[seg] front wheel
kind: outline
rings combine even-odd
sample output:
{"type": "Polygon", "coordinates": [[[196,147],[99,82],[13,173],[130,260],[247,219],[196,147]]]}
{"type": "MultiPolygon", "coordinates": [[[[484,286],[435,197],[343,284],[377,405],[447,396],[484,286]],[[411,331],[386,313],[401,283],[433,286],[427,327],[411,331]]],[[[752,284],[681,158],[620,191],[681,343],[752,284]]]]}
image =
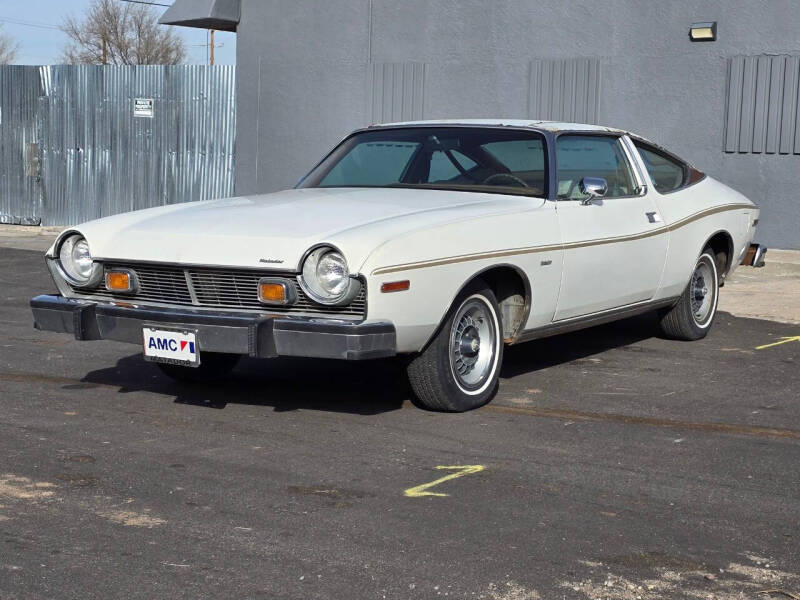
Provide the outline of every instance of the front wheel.
{"type": "Polygon", "coordinates": [[[229,374],[239,361],[241,355],[235,354],[204,352],[201,357],[201,362],[199,366],[193,367],[161,363],[157,363],[162,372],[169,377],[178,381],[199,382],[209,382],[216,381],[223,378],[229,374]]]}
{"type": "Polygon", "coordinates": [[[496,392],[503,352],[502,326],[495,294],[481,281],[469,286],[455,301],[442,326],[426,349],[412,360],[407,371],[411,387],[420,403],[429,409],[453,412],[461,412],[476,408],[488,402],[496,392]]]}
{"type": "Polygon", "coordinates": [[[698,259],[691,278],[679,301],[673,308],[660,312],[662,332],[669,338],[688,341],[701,339],[705,337],[710,329],[716,314],[719,292],[718,272],[713,249],[706,248],[698,259]]]}

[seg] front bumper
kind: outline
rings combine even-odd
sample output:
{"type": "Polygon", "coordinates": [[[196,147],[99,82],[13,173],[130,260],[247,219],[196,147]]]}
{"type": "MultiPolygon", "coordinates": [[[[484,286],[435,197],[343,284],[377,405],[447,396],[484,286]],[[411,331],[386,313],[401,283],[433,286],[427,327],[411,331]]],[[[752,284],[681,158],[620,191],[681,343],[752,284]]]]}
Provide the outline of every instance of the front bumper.
{"type": "Polygon", "coordinates": [[[138,306],[69,299],[59,295],[40,295],[30,301],[36,329],[74,334],[77,340],[93,340],[106,339],[137,344],[143,344],[142,328],[146,325],[190,328],[197,331],[197,341],[201,351],[240,354],[264,358],[280,356],[291,356],[359,360],[392,356],[396,354],[396,335],[394,325],[388,322],[358,323],[341,320],[277,315],[263,316],[244,313],[230,313],[159,307],[138,306]]]}

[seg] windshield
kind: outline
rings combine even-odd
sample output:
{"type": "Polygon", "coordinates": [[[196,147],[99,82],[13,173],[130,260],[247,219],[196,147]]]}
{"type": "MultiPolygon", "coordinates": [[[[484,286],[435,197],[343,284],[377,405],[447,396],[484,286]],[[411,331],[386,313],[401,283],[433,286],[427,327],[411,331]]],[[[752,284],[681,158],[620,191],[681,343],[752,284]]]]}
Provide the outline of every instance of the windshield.
{"type": "Polygon", "coordinates": [[[519,194],[543,197],[547,188],[545,146],[543,135],[533,131],[504,129],[455,127],[420,127],[369,131],[358,133],[348,138],[300,182],[299,187],[406,187],[519,194]]]}

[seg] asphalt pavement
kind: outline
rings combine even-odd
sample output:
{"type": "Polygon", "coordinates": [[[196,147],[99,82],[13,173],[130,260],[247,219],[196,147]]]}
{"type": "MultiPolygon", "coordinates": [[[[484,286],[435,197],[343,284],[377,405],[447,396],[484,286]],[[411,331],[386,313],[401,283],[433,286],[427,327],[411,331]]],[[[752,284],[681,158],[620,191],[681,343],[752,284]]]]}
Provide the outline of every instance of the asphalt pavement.
{"type": "Polygon", "coordinates": [[[134,346],[112,342],[77,342],[66,335],[34,331],[27,301],[36,294],[54,291],[39,251],[0,247],[0,598],[244,598],[297,599],[438,598],[516,600],[702,598],[727,599],[800,597],[800,336],[800,326],[721,314],[706,340],[689,343],[660,339],[653,318],[647,316],[507,349],[499,394],[488,407],[462,415],[432,413],[415,407],[397,362],[344,363],[299,359],[243,360],[227,382],[210,385],[180,385],[164,377],[134,346]]]}

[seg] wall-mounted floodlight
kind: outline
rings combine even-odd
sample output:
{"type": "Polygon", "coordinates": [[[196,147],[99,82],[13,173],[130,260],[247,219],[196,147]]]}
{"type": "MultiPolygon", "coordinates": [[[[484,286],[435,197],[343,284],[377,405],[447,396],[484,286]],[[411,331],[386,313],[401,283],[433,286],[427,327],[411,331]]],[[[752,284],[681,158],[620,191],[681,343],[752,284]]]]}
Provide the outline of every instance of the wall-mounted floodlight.
{"type": "Polygon", "coordinates": [[[691,42],[697,42],[703,41],[704,42],[716,41],[717,37],[717,22],[701,22],[701,23],[692,23],[689,34],[691,42]]]}

